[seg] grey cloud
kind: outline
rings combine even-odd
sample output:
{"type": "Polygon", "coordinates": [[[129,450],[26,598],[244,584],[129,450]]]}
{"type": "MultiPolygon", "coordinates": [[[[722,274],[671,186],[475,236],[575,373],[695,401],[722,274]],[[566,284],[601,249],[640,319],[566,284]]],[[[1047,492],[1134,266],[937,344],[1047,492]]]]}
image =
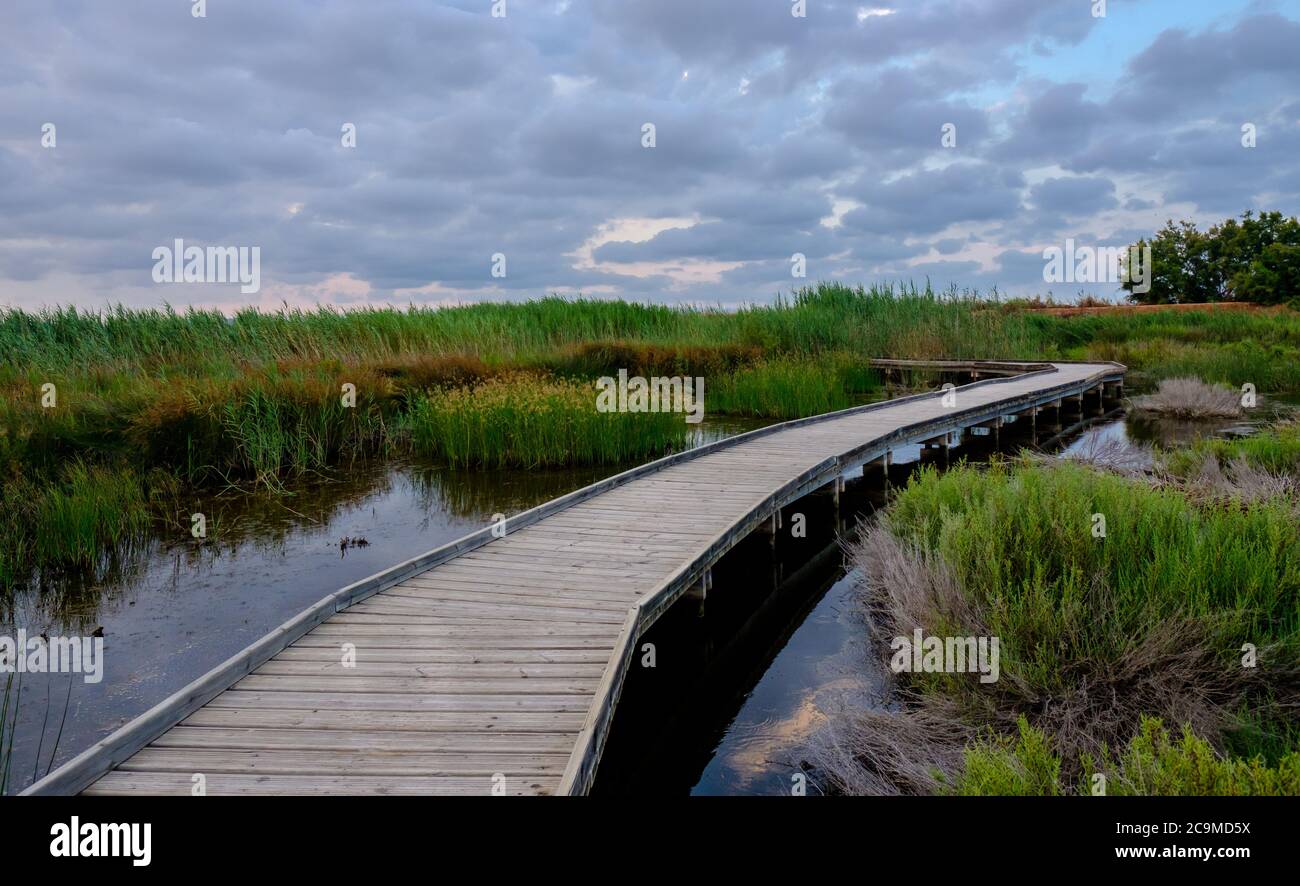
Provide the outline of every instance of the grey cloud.
{"type": "Polygon", "coordinates": [[[1030,189],[1030,200],[1039,210],[1065,216],[1087,215],[1118,206],[1114,183],[1107,178],[1095,176],[1049,178],[1030,189]]]}
{"type": "MultiPolygon", "coordinates": [[[[0,54],[0,305],[32,281],[55,280],[41,297],[92,304],[109,279],[147,286],[151,247],[174,239],[263,246],[264,281],[307,286],[347,273],[384,294],[438,283],[468,298],[521,297],[607,286],[628,297],[713,303],[763,299],[803,284],[790,277],[789,254],[806,253],[812,278],[932,275],[936,282],[1042,289],[1032,246],[1062,236],[1117,237],[1100,219],[1159,226],[1175,204],[1190,204],[1209,221],[1250,208],[1296,212],[1300,203],[1300,22],[1277,13],[1226,13],[1216,18],[1166,0],[1168,25],[1131,44],[1109,40],[1130,24],[1116,4],[1102,23],[1077,0],[929,0],[892,4],[810,0],[807,19],[793,19],[786,0],[740,5],[731,0],[576,0],[570,4],[510,2],[507,19],[492,19],[486,0],[377,0],[362,7],[347,0],[222,0],[196,21],[183,0],[141,0],[134,4],[8,0],[0,54]],[[577,267],[573,253],[613,220],[697,216],[701,223],[638,242],[606,243],[595,252],[605,262],[653,262],[645,276],[577,267]],[[1104,63],[1119,74],[1114,87],[1052,72],[1055,53],[1100,46],[1126,52],[1104,63]],[[674,270],[693,261],[740,263],[713,283],[682,285],[674,270]],[[952,259],[971,240],[999,255],[994,268],[952,259]],[[40,148],[40,125],[51,120],[60,128],[57,149],[40,148]],[[489,277],[490,255],[507,253],[509,277],[489,277]],[[1240,147],[1241,123],[1258,124],[1258,147],[1240,147]],[[344,121],[359,127],[355,150],[338,143],[344,121]],[[957,124],[958,148],[940,146],[942,124],[957,124]],[[657,147],[641,148],[641,125],[657,126],[657,147]],[[850,207],[836,228],[820,224],[838,204],[850,207]],[[858,9],[877,5],[895,13],[858,19],[858,9]]],[[[157,291],[158,300],[192,297],[178,288],[157,291]]]]}

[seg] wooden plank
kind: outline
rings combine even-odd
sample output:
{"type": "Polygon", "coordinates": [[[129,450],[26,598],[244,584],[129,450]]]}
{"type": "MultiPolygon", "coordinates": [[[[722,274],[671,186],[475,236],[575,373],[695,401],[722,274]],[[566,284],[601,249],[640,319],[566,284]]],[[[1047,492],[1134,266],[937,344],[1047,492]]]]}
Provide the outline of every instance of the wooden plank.
{"type": "Polygon", "coordinates": [[[455,678],[465,681],[495,678],[528,678],[565,679],[576,678],[598,680],[605,667],[604,661],[585,663],[562,662],[526,663],[479,663],[464,662],[437,664],[413,662],[387,662],[359,659],[353,667],[345,667],[338,659],[322,661],[287,660],[277,657],[258,668],[247,680],[259,675],[336,676],[345,679],[365,677],[455,678]]]}
{"type": "Polygon", "coordinates": [[[413,677],[370,674],[350,676],[340,674],[304,675],[265,673],[260,670],[235,683],[233,690],[305,693],[309,692],[420,695],[518,695],[523,693],[558,695],[590,695],[594,690],[600,675],[588,677],[530,677],[526,675],[430,677],[419,675],[413,677]]]}
{"type": "Polygon", "coordinates": [[[513,778],[561,775],[568,755],[564,753],[494,753],[485,751],[453,752],[298,750],[250,750],[234,755],[228,750],[203,750],[147,747],[121,766],[118,771],[154,773],[177,772],[190,774],[201,773],[210,778],[215,773],[254,773],[264,775],[313,775],[346,773],[348,778],[379,775],[423,777],[484,776],[490,791],[490,777],[497,773],[513,778]]]}
{"type": "Polygon", "coordinates": [[[583,723],[583,714],[576,712],[483,711],[427,712],[290,709],[247,709],[204,706],[182,721],[181,725],[201,727],[308,729],[313,730],[368,730],[459,733],[469,731],[492,731],[498,733],[569,733],[575,737],[583,723]]]}
{"type": "MultiPolygon", "coordinates": [[[[717,533],[713,527],[694,521],[694,515],[681,516],[681,523],[669,523],[646,533],[644,518],[611,519],[588,517],[575,517],[571,519],[554,518],[548,522],[548,529],[558,534],[571,536],[626,537],[629,533],[652,540],[687,540],[712,537],[717,533]]],[[[665,519],[672,520],[674,515],[664,515],[665,519]]]]}
{"type": "Polygon", "coordinates": [[[495,651],[526,650],[556,651],[579,650],[607,650],[613,646],[612,638],[597,636],[542,637],[523,635],[506,637],[494,636],[447,637],[443,636],[395,636],[390,631],[368,636],[353,636],[350,641],[347,636],[315,634],[300,639],[295,645],[296,649],[317,647],[341,654],[342,643],[352,642],[358,651],[373,652],[388,650],[413,650],[423,653],[434,651],[489,653],[495,651]]]}
{"type": "Polygon", "coordinates": [[[572,580],[545,585],[521,576],[498,573],[494,576],[480,575],[470,579],[440,574],[435,578],[408,581],[397,587],[385,592],[381,599],[421,599],[429,592],[452,591],[475,594],[495,594],[533,596],[560,600],[593,601],[602,605],[617,603],[625,608],[633,603],[644,591],[616,586],[611,587],[593,579],[584,585],[577,584],[572,580]]]}
{"type": "MultiPolygon", "coordinates": [[[[412,648],[368,648],[357,659],[360,665],[375,663],[407,663],[419,665],[472,665],[497,663],[514,665],[582,663],[603,665],[608,658],[608,650],[604,648],[544,649],[488,649],[412,648]]],[[[294,661],[339,663],[342,652],[336,647],[313,647],[296,644],[262,666],[275,662],[294,661]]]]}
{"type": "Polygon", "coordinates": [[[630,604],[626,598],[622,600],[575,596],[549,596],[542,594],[514,594],[499,590],[443,588],[412,588],[401,594],[385,595],[363,611],[367,614],[401,614],[415,616],[426,616],[442,614],[453,610],[444,608],[451,604],[490,607],[513,607],[521,609],[541,609],[579,614],[592,614],[625,613],[630,604]]]}
{"type": "Polygon", "coordinates": [[[547,538],[570,540],[607,540],[611,538],[654,545],[693,543],[716,534],[717,528],[730,524],[739,510],[720,518],[699,517],[690,510],[678,512],[662,511],[653,518],[659,524],[649,529],[646,516],[576,515],[571,519],[548,526],[547,538]]]}
{"type": "Polygon", "coordinates": [[[645,586],[647,578],[628,569],[614,570],[598,570],[594,567],[577,571],[571,566],[555,566],[539,562],[531,569],[527,561],[498,557],[491,560],[468,561],[453,567],[427,572],[415,579],[408,579],[403,586],[409,582],[415,585],[458,579],[480,583],[498,581],[510,584],[518,584],[522,581],[538,589],[584,589],[588,587],[627,589],[645,586]]]}
{"type": "Polygon", "coordinates": [[[617,557],[620,563],[650,563],[657,562],[670,563],[688,556],[695,544],[665,543],[657,545],[647,542],[624,539],[614,542],[600,538],[584,537],[580,538],[555,538],[548,541],[519,542],[511,546],[508,554],[525,562],[532,560],[586,564],[593,560],[597,562],[605,558],[617,557]]]}
{"type": "MultiPolygon", "coordinates": [[[[499,556],[489,560],[467,561],[461,568],[466,570],[474,569],[477,576],[482,577],[495,575],[531,576],[535,583],[544,587],[567,587],[569,582],[600,581],[608,587],[645,587],[646,576],[630,567],[613,570],[585,563],[579,558],[570,558],[568,562],[556,563],[535,557],[530,565],[529,558],[499,556]]],[[[426,574],[431,581],[436,581],[444,573],[432,572],[426,574]]],[[[446,573],[452,575],[467,574],[458,571],[446,573]]]]}
{"type": "Polygon", "coordinates": [[[631,604],[625,599],[608,599],[578,592],[568,595],[541,592],[531,593],[519,593],[499,588],[479,588],[467,590],[444,586],[415,586],[403,585],[401,589],[395,589],[349,609],[365,613],[397,612],[415,615],[437,613],[442,602],[470,603],[489,606],[541,607],[591,613],[614,612],[624,614],[631,604]]]}
{"type": "MultiPolygon", "coordinates": [[[[313,775],[262,775],[216,773],[206,779],[206,795],[274,796],[279,795],[315,796],[381,795],[400,796],[483,795],[491,793],[493,785],[490,779],[472,776],[444,777],[313,775]]],[[[191,795],[193,787],[191,773],[158,773],[126,772],[118,770],[107,774],[84,792],[91,796],[153,795],[191,795]]],[[[504,794],[537,796],[551,793],[558,782],[558,777],[527,776],[505,779],[504,794]]]]}
{"type": "MultiPolygon", "coordinates": [[[[630,566],[608,567],[600,565],[599,559],[594,562],[581,556],[558,557],[513,555],[502,552],[494,554],[490,557],[462,557],[465,566],[473,566],[483,569],[511,569],[525,571],[532,569],[537,576],[573,574],[575,567],[581,567],[583,575],[608,579],[613,584],[633,584],[643,580],[643,574],[630,566]]],[[[605,558],[612,558],[611,552],[605,551],[605,558]]]]}
{"type": "Polygon", "coordinates": [[[499,579],[502,583],[518,584],[522,581],[539,590],[566,590],[572,581],[591,584],[606,582],[603,587],[632,585],[637,577],[630,566],[583,575],[576,575],[572,566],[538,562],[536,571],[528,572],[528,558],[517,551],[508,555],[503,552],[484,560],[466,561],[446,570],[433,570],[407,580],[400,587],[435,586],[444,579],[468,581],[481,584],[492,584],[499,579]]]}
{"type": "Polygon", "coordinates": [[[579,609],[540,605],[521,605],[489,602],[478,603],[456,600],[432,600],[429,614],[419,615],[409,609],[392,614],[393,609],[402,609],[395,601],[389,608],[389,614],[371,613],[345,613],[349,617],[336,619],[337,623],[395,624],[422,625],[445,624],[455,617],[462,619],[477,619],[484,623],[508,625],[521,621],[538,622],[549,624],[616,624],[621,620],[620,609],[597,610],[579,609]]]}
{"type": "Polygon", "coordinates": [[[393,636],[446,638],[451,639],[530,639],[608,637],[612,639],[616,632],[601,624],[541,624],[525,626],[497,626],[375,625],[351,623],[345,620],[347,613],[340,613],[336,618],[320,626],[311,633],[318,637],[337,637],[344,641],[351,637],[377,637],[384,638],[393,636]]]}
{"type": "Polygon", "coordinates": [[[483,731],[464,732],[390,731],[354,729],[312,729],[204,727],[182,725],[169,730],[150,746],[161,748],[222,749],[227,751],[280,749],[285,750],[387,751],[444,752],[468,753],[478,751],[497,754],[516,753],[541,754],[570,753],[574,734],[557,732],[505,732],[483,731]]]}
{"type": "Polygon", "coordinates": [[[212,699],[206,708],[263,709],[350,712],[375,711],[406,712],[583,713],[591,706],[590,694],[478,693],[415,694],[411,693],[356,693],[341,691],[284,692],[250,691],[232,688],[212,699]]]}
{"type": "Polygon", "coordinates": [[[350,613],[350,618],[344,624],[361,624],[393,628],[408,625],[451,627],[500,627],[515,629],[531,623],[552,624],[612,624],[612,620],[587,618],[580,615],[572,618],[549,614],[536,614],[502,613],[491,615],[458,616],[454,615],[422,615],[382,613],[350,613]]]}

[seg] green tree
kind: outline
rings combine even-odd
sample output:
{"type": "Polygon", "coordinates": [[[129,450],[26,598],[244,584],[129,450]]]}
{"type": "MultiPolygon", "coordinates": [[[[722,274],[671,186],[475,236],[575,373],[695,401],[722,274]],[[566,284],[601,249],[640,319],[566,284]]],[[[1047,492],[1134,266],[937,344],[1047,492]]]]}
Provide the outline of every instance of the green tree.
{"type": "Polygon", "coordinates": [[[1239,223],[1230,219],[1209,231],[1214,258],[1225,278],[1231,298],[1271,304],[1291,301],[1300,296],[1300,220],[1285,217],[1281,212],[1262,213],[1257,217],[1247,210],[1239,223]]]}
{"type": "Polygon", "coordinates": [[[1170,219],[1151,241],[1141,240],[1135,245],[1139,250],[1149,246],[1151,250],[1151,285],[1147,292],[1135,292],[1135,281],[1123,282],[1123,288],[1129,291],[1130,300],[1143,304],[1170,304],[1217,301],[1224,297],[1225,285],[1213,261],[1208,236],[1199,231],[1192,222],[1183,221],[1176,224],[1170,219]]]}
{"type": "Polygon", "coordinates": [[[1145,293],[1136,292],[1132,281],[1123,284],[1131,301],[1144,304],[1206,303],[1227,300],[1248,300],[1267,304],[1300,303],[1300,221],[1276,211],[1258,214],[1246,210],[1239,221],[1231,218],[1202,232],[1190,221],[1168,222],[1151,241],[1140,240],[1136,247],[1151,247],[1151,288],[1145,293]]]}

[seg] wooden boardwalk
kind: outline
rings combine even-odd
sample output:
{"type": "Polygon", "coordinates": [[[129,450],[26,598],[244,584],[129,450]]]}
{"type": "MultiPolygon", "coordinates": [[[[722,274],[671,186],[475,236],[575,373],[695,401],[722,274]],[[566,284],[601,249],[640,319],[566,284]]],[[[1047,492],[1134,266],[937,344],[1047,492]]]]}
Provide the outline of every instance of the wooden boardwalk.
{"type": "Polygon", "coordinates": [[[208,794],[583,794],[590,787],[638,635],[686,592],[707,593],[712,565],[750,531],[772,527],[777,509],[856,470],[903,445],[943,439],[954,430],[1060,405],[1063,399],[1119,393],[1125,369],[1120,364],[1021,364],[1024,374],[957,387],[955,406],[934,392],[779,425],[673,456],[598,483],[509,519],[504,538],[486,529],[334,593],[32,786],[26,793],[189,794],[200,780],[208,794]],[[346,651],[355,650],[355,667],[342,663],[346,651]]]}

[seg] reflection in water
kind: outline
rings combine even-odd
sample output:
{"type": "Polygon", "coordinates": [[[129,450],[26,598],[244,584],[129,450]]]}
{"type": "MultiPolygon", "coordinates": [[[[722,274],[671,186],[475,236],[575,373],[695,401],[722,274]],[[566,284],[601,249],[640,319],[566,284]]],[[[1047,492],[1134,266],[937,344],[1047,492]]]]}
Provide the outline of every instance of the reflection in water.
{"type": "Polygon", "coordinates": [[[702,610],[697,602],[685,600],[671,608],[637,644],[655,644],[655,668],[634,666],[626,682],[594,790],[603,794],[767,794],[787,792],[799,760],[791,755],[821,722],[826,712],[841,704],[882,705],[884,682],[868,654],[852,578],[845,575],[837,534],[870,515],[883,500],[877,476],[848,481],[837,518],[831,497],[814,493],[783,510],[783,525],[790,528],[794,513],[804,514],[808,535],[801,539],[782,532],[774,552],[765,536],[747,538],[714,568],[714,588],[702,610]]]}

